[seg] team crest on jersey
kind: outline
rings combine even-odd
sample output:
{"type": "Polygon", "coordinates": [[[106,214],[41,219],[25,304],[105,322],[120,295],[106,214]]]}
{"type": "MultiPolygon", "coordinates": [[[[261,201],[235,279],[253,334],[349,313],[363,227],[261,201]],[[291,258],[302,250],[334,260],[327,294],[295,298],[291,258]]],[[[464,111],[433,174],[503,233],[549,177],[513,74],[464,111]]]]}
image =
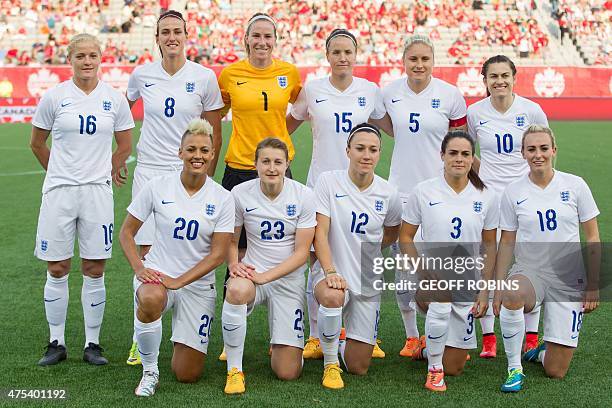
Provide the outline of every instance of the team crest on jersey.
{"type": "Polygon", "coordinates": [[[288,81],[287,76],[277,76],[277,80],[280,87],[284,89],[285,88],[287,87],[288,83],[288,81]]]}
{"type": "Polygon", "coordinates": [[[205,211],[206,215],[211,216],[213,216],[215,211],[215,205],[211,204],[206,204],[205,209],[205,211]]]}
{"type": "Polygon", "coordinates": [[[381,200],[376,200],[375,203],[375,211],[379,212],[379,213],[383,211],[384,207],[384,202],[381,200]]]}
{"type": "Polygon", "coordinates": [[[480,201],[474,201],[473,204],[473,209],[475,213],[480,213],[482,210],[482,202],[480,201]]]}
{"type": "Polygon", "coordinates": [[[568,191],[563,191],[560,193],[561,201],[564,202],[568,202],[570,198],[570,192],[568,191]]]}
{"type": "Polygon", "coordinates": [[[186,82],[186,92],[189,93],[193,93],[195,90],[195,82],[186,82]]]}
{"type": "Polygon", "coordinates": [[[103,110],[106,111],[111,111],[112,105],[111,101],[104,100],[102,106],[103,104],[103,110]]]}
{"type": "Polygon", "coordinates": [[[358,100],[358,105],[361,107],[365,107],[366,105],[366,97],[363,97],[361,96],[357,98],[358,100]]]}
{"type": "Polygon", "coordinates": [[[287,216],[295,216],[296,214],[296,205],[294,204],[289,204],[286,206],[286,210],[287,216]]]}
{"type": "Polygon", "coordinates": [[[431,100],[431,107],[434,109],[438,109],[440,106],[440,99],[436,98],[435,98],[431,100]]]}
{"type": "Polygon", "coordinates": [[[41,240],[41,251],[46,252],[48,248],[48,241],[46,240],[41,240]]]}
{"type": "Polygon", "coordinates": [[[521,127],[525,126],[526,120],[526,115],[522,114],[516,116],[516,123],[517,127],[521,127]]]}

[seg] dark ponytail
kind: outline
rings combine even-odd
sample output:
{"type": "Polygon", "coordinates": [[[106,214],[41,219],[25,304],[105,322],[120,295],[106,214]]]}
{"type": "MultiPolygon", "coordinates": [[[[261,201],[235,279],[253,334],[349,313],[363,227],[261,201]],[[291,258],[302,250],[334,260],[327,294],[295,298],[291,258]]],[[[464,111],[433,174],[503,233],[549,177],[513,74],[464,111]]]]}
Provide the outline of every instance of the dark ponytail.
{"type": "MultiPolygon", "coordinates": [[[[445,153],[448,144],[450,140],[458,138],[468,140],[471,146],[472,155],[475,156],[475,143],[468,133],[464,131],[458,130],[448,132],[444,138],[441,145],[441,149],[442,153],[445,153]]],[[[469,171],[467,176],[469,180],[474,186],[476,188],[481,191],[486,188],[485,184],[481,179],[472,166],[469,171]]]]}
{"type": "MultiPolygon", "coordinates": [[[[485,61],[480,72],[485,80],[487,75],[488,69],[490,64],[497,63],[507,63],[511,69],[513,77],[516,76],[517,70],[515,65],[512,60],[508,57],[504,55],[496,55],[491,57],[485,61]]],[[[486,93],[487,97],[490,96],[490,93],[487,86],[486,93]]]]}

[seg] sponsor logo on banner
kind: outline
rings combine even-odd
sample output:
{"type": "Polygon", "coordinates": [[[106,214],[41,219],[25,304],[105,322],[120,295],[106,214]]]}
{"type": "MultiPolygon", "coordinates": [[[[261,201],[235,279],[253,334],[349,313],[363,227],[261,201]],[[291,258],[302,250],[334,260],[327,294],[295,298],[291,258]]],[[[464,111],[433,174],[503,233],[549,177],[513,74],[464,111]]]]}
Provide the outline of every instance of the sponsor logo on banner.
{"type": "Polygon", "coordinates": [[[330,73],[330,71],[329,67],[320,67],[315,70],[309,72],[306,77],[305,82],[306,83],[307,83],[312,80],[328,77],[330,73]]]}
{"type": "Polygon", "coordinates": [[[468,68],[465,72],[461,72],[458,76],[456,85],[464,96],[486,96],[486,88],[482,80],[482,78],[479,72],[476,68],[468,68]]]}
{"type": "Polygon", "coordinates": [[[379,81],[379,85],[382,89],[388,85],[392,82],[402,77],[403,73],[400,69],[396,68],[392,68],[381,75],[379,81]]]}
{"type": "Polygon", "coordinates": [[[107,71],[103,72],[101,76],[102,81],[107,83],[122,93],[126,92],[128,85],[129,77],[129,73],[124,71],[117,67],[113,67],[107,71]]]}
{"type": "Polygon", "coordinates": [[[536,73],[534,80],[534,89],[539,96],[548,97],[556,97],[562,95],[565,88],[565,80],[563,74],[551,68],[546,68],[543,72],[536,73]]]}
{"type": "Polygon", "coordinates": [[[58,75],[45,68],[42,68],[36,72],[29,75],[27,82],[27,86],[28,90],[31,95],[39,97],[43,95],[47,90],[59,84],[60,80],[58,75]]]}

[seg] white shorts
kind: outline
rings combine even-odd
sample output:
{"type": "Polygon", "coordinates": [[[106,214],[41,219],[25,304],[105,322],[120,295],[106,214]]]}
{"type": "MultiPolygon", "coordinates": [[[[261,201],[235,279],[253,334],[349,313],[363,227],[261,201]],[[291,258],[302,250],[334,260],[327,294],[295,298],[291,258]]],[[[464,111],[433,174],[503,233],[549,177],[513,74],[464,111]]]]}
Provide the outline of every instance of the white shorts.
{"type": "MultiPolygon", "coordinates": [[[[175,168],[171,166],[159,167],[148,166],[140,164],[137,164],[134,173],[132,188],[132,199],[134,199],[147,182],[154,178],[165,175],[169,173],[182,170],[180,167],[175,168]]],[[[154,216],[152,213],[143,224],[135,236],[135,243],[138,245],[153,245],[155,234],[155,227],[154,216]]]]}
{"type": "Polygon", "coordinates": [[[80,257],[84,259],[110,259],[112,254],[114,209],[112,188],[105,184],[87,184],[78,186],[59,186],[43,194],[39,216],[34,254],[38,258],[45,261],[59,261],[72,258],[74,254],[74,240],[78,233],[80,257]]]}
{"type": "Polygon", "coordinates": [[[270,344],[275,344],[292,346],[300,348],[304,347],[305,290],[305,286],[303,275],[297,276],[287,276],[272,282],[262,285],[256,285],[256,295],[253,303],[249,304],[247,310],[249,315],[256,306],[265,304],[268,309],[268,315],[269,329],[271,336],[270,344]]]}
{"type": "Polygon", "coordinates": [[[475,328],[475,320],[471,310],[473,303],[469,302],[451,302],[451,311],[446,346],[448,346],[460,349],[477,349],[477,338],[475,328]]]}
{"type": "MultiPolygon", "coordinates": [[[[215,311],[216,291],[214,288],[201,289],[194,289],[190,284],[177,290],[167,290],[167,295],[168,299],[162,314],[165,314],[168,310],[172,309],[172,332],[171,341],[175,343],[180,343],[192,348],[206,355],[210,338],[211,328],[213,323],[215,311]]],[[[137,305],[137,289],[143,284],[134,277],[135,297],[135,302],[137,305]]]]}

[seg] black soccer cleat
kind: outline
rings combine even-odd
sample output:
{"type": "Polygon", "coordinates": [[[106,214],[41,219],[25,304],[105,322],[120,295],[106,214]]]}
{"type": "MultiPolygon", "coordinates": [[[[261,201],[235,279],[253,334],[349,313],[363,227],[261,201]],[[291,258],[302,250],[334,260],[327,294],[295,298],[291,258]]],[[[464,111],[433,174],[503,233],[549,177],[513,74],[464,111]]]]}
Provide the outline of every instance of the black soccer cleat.
{"type": "Polygon", "coordinates": [[[55,365],[67,358],[67,354],[66,347],[58,344],[58,340],[55,340],[47,345],[47,350],[42,358],[38,361],[38,365],[41,366],[55,365]]]}
{"type": "Polygon", "coordinates": [[[103,349],[97,344],[90,342],[86,348],[84,349],[83,360],[93,365],[104,365],[108,363],[108,360],[102,356],[103,349]]]}

